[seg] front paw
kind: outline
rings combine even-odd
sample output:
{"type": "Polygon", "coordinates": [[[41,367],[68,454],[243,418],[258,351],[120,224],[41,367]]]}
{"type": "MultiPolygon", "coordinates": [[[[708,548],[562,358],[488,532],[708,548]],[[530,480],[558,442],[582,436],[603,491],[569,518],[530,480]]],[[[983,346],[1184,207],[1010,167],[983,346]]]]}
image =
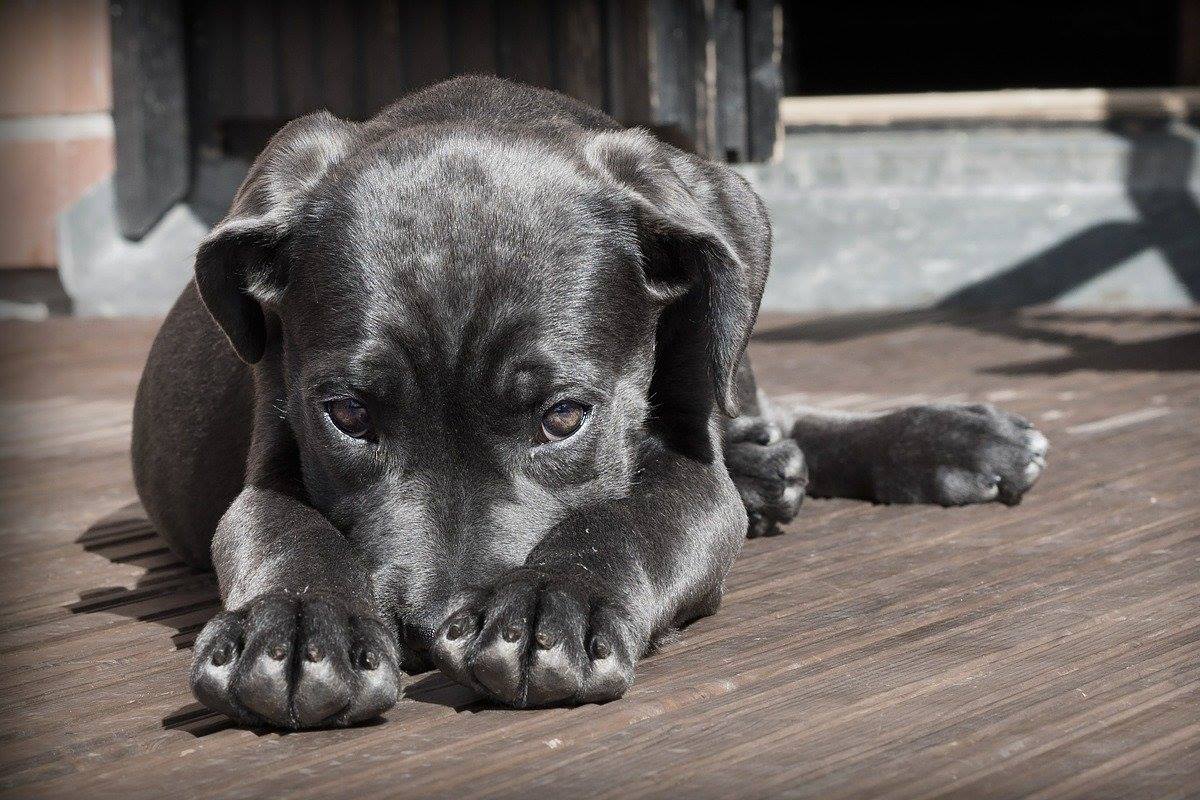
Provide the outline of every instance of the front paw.
{"type": "Polygon", "coordinates": [[[454,679],[499,702],[517,707],[598,702],[621,697],[633,681],[633,664],[645,648],[645,637],[635,633],[632,618],[614,600],[603,596],[582,580],[523,569],[512,573],[490,589],[480,591],[463,601],[436,633],[431,653],[440,668],[454,679]]]}
{"type": "Polygon", "coordinates": [[[1015,506],[1041,475],[1049,445],[1046,437],[1020,416],[1001,411],[989,404],[916,406],[889,413],[880,418],[882,433],[880,447],[886,451],[886,457],[876,462],[873,479],[877,501],[892,503],[929,502],[949,506],[996,501],[1015,506]]]}
{"type": "Polygon", "coordinates": [[[203,704],[249,726],[267,725],[292,729],[348,725],[377,716],[395,704],[399,689],[398,652],[393,636],[377,618],[355,614],[334,598],[277,593],[260,596],[241,609],[219,613],[205,627],[196,640],[191,676],[192,691],[203,704]]]}
{"type": "Polygon", "coordinates": [[[779,526],[790,522],[797,514],[804,497],[808,481],[808,474],[803,454],[798,444],[790,438],[782,438],[779,429],[761,418],[735,419],[730,425],[725,437],[725,455],[726,467],[747,511],[748,521],[748,538],[780,533],[779,526]]]}

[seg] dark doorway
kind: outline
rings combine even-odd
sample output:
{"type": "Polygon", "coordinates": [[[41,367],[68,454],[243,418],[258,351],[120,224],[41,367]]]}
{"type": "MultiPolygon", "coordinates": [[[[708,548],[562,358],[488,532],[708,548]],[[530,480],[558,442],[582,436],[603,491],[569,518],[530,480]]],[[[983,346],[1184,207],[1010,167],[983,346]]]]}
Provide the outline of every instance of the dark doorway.
{"type": "Polygon", "coordinates": [[[958,91],[1015,88],[1123,88],[1175,86],[1197,80],[1188,74],[1195,59],[1185,48],[1200,49],[1200,33],[1191,28],[1199,5],[1191,0],[1144,0],[1140,2],[1092,2],[1081,0],[1047,3],[973,3],[947,0],[919,3],[879,3],[867,2],[815,3],[804,0],[784,0],[783,86],[787,95],[864,94],[935,91],[958,91]]]}

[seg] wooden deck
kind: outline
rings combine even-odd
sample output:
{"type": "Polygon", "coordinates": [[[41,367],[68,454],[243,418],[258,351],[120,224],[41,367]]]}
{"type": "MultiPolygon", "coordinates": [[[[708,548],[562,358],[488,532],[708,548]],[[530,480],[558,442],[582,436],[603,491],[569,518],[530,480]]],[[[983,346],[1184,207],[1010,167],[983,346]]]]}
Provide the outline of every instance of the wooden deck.
{"type": "Polygon", "coordinates": [[[809,502],[786,536],[749,541],[732,575],[723,611],[690,627],[678,643],[643,663],[629,696],[604,706],[521,712],[492,708],[436,674],[418,677],[385,722],[357,729],[284,735],[235,729],[194,705],[184,681],[191,639],[217,605],[211,581],[178,565],[137,513],[127,457],[131,398],[153,324],[67,321],[0,325],[0,795],[15,797],[518,797],[974,797],[1200,797],[1200,315],[1088,316],[1036,311],[1017,316],[941,317],[917,314],[829,320],[764,319],[753,350],[769,390],[850,409],[942,398],[992,400],[1034,419],[1052,440],[1049,471],[1020,507],[880,507],[841,501],[809,502]]]}

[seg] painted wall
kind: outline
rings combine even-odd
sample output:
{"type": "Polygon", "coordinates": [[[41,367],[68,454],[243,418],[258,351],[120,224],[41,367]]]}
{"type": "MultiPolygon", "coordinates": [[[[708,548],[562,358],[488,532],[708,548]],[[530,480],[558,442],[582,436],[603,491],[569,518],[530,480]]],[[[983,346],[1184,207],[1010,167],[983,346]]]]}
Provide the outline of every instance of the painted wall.
{"type": "Polygon", "coordinates": [[[108,10],[108,0],[0,0],[0,267],[51,267],[56,265],[55,216],[113,170],[108,10]]]}

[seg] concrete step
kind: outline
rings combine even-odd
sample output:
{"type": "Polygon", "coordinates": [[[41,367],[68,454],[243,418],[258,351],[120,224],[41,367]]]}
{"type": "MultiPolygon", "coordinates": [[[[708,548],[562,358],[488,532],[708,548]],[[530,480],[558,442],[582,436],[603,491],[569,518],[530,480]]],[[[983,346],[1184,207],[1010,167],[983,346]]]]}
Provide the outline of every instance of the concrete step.
{"type": "Polygon", "coordinates": [[[738,167],[767,201],[775,231],[774,265],[763,307],[779,310],[806,311],[945,305],[982,307],[1053,303],[1070,307],[1176,307],[1189,305],[1200,296],[1200,165],[1196,156],[1200,136],[1193,126],[1177,123],[1153,128],[1058,127],[788,132],[781,162],[738,167]]]}

